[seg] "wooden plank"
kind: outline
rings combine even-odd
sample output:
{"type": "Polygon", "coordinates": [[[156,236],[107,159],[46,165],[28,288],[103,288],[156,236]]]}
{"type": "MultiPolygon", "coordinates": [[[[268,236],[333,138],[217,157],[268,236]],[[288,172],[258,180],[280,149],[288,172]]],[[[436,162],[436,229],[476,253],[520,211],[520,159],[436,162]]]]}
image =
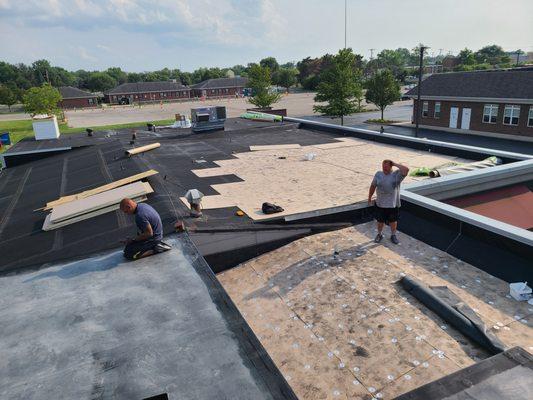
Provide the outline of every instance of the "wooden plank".
{"type": "Polygon", "coordinates": [[[54,207],[50,217],[51,222],[55,223],[83,214],[91,212],[95,210],[104,208],[114,204],[118,204],[124,197],[132,198],[141,196],[154,192],[149,183],[145,182],[135,182],[128,185],[114,189],[78,200],[54,207]]]}
{"type": "Polygon", "coordinates": [[[63,196],[56,200],[47,203],[45,207],[39,210],[49,210],[58,205],[66,203],[84,198],[100,193],[123,186],[136,181],[158,174],[158,171],[151,169],[152,170],[145,171],[107,184],[99,187],[78,193],[73,195],[63,196]]]}
{"type": "Polygon", "coordinates": [[[250,146],[250,151],[259,151],[272,150],[293,149],[298,149],[302,147],[298,144],[282,144],[278,145],[260,145],[250,146]]]}
{"type": "MultiPolygon", "coordinates": [[[[54,230],[71,224],[92,218],[110,212],[115,211],[119,209],[119,203],[87,213],[66,220],[55,223],[50,221],[51,214],[47,215],[43,224],[42,230],[47,231],[54,230]]],[[[132,199],[137,202],[142,202],[147,200],[147,196],[142,196],[132,199]]]]}
{"type": "Polygon", "coordinates": [[[156,142],[148,145],[126,150],[126,154],[131,157],[133,155],[145,152],[160,147],[160,143],[156,142]]]}

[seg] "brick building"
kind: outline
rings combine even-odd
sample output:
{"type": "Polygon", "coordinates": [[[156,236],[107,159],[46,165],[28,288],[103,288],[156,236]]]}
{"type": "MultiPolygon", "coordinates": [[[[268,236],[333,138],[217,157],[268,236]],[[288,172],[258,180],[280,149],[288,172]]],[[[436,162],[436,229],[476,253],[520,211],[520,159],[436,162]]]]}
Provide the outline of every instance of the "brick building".
{"type": "Polygon", "coordinates": [[[168,81],[160,81],[158,82],[147,82],[125,83],[118,86],[104,93],[104,101],[110,104],[131,104],[141,102],[148,102],[171,101],[190,99],[190,88],[179,83],[168,81]]]}
{"type": "MultiPolygon", "coordinates": [[[[448,130],[463,132],[479,132],[497,136],[514,135],[533,138],[533,68],[517,68],[517,69],[485,71],[445,73],[432,75],[421,83],[421,102],[419,123],[423,127],[438,127],[448,130]]],[[[415,87],[405,94],[414,100],[413,117],[413,122],[419,109],[417,102],[417,88],[415,87]]]]}
{"type": "Polygon", "coordinates": [[[191,86],[192,92],[192,97],[205,97],[209,98],[214,97],[233,97],[237,95],[241,96],[247,86],[248,78],[242,77],[235,77],[233,78],[224,78],[210,79],[191,86]]]}
{"type": "Polygon", "coordinates": [[[58,89],[63,99],[59,104],[59,107],[66,109],[79,108],[96,107],[98,104],[98,96],[92,93],[87,92],[74,87],[68,86],[58,87],[58,89]]]}

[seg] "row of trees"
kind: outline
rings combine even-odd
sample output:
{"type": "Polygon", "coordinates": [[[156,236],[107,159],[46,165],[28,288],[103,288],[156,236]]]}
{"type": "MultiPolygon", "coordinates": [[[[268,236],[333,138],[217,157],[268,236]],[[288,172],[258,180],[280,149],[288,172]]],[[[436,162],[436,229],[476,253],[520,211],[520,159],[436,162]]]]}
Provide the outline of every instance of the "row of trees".
{"type": "MultiPolygon", "coordinates": [[[[71,71],[52,65],[46,60],[39,60],[29,65],[0,62],[0,84],[7,87],[20,101],[24,90],[41,85],[46,82],[55,87],[64,86],[72,86],[91,91],[104,91],[126,82],[155,81],[165,81],[173,79],[186,85],[191,85],[208,79],[239,75],[248,76],[251,68],[256,64],[238,65],[228,68],[200,68],[192,72],[188,72],[177,69],[164,68],[160,70],[148,72],[127,72],[118,67],[109,68],[103,71],[89,71],[83,70],[71,71]]],[[[268,57],[261,60],[258,65],[270,68],[272,83],[287,88],[299,83],[304,89],[315,90],[320,82],[321,73],[330,66],[334,56],[329,54],[316,58],[307,57],[296,63],[291,62],[280,65],[274,57],[268,57]]],[[[412,72],[412,67],[418,65],[419,45],[411,50],[404,48],[381,50],[374,59],[364,60],[361,55],[356,55],[355,63],[364,75],[370,75],[379,70],[389,69],[397,80],[404,81],[407,75],[412,72]]],[[[501,47],[496,45],[488,45],[476,51],[465,49],[458,54],[460,63],[456,70],[483,69],[494,67],[507,67],[513,65],[513,61],[501,47]]],[[[425,63],[439,65],[445,57],[443,54],[436,56],[425,55],[425,63]]]]}

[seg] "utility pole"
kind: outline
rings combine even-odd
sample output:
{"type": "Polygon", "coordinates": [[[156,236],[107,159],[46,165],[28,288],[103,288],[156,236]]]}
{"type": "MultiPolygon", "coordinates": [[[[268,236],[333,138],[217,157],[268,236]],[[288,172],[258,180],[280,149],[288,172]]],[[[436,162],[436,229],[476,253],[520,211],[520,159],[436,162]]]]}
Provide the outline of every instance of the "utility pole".
{"type": "Polygon", "coordinates": [[[516,51],[516,65],[514,66],[518,67],[519,65],[519,57],[521,53],[521,50],[520,49],[516,51]]]}
{"type": "Polygon", "coordinates": [[[345,0],[345,22],[345,27],[344,34],[345,32],[344,45],[345,50],[347,47],[347,0],[345,0]]]}
{"type": "Polygon", "coordinates": [[[419,68],[418,84],[417,91],[417,100],[415,120],[415,137],[419,137],[419,120],[421,112],[421,86],[423,70],[423,61],[424,51],[429,47],[421,46],[420,45],[419,68]]]}
{"type": "Polygon", "coordinates": [[[373,53],[375,49],[374,48],[370,48],[372,49],[369,49],[371,54],[370,55],[370,60],[374,59],[373,58],[373,53]]]}

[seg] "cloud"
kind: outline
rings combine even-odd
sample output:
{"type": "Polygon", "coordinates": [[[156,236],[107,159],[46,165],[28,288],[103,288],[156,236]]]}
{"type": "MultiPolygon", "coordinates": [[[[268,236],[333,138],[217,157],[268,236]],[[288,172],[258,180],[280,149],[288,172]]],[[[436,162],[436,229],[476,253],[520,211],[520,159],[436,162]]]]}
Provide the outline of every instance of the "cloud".
{"type": "Polygon", "coordinates": [[[87,52],[87,49],[82,46],[78,46],[76,50],[79,55],[81,59],[92,62],[94,62],[98,60],[97,58],[91,55],[87,52]]]}
{"type": "Polygon", "coordinates": [[[112,49],[108,46],[101,44],[97,44],[96,46],[97,48],[106,52],[110,52],[111,50],[112,49]]]}
{"type": "Polygon", "coordinates": [[[20,26],[48,28],[64,28],[81,31],[92,31],[111,27],[124,31],[164,37],[164,36],[184,40],[193,40],[200,43],[215,43],[225,45],[259,45],[262,39],[266,41],[280,37],[275,34],[281,27],[282,16],[271,0],[251,1],[247,0],[83,0],[0,0],[3,10],[1,18],[13,20],[20,26]]]}

